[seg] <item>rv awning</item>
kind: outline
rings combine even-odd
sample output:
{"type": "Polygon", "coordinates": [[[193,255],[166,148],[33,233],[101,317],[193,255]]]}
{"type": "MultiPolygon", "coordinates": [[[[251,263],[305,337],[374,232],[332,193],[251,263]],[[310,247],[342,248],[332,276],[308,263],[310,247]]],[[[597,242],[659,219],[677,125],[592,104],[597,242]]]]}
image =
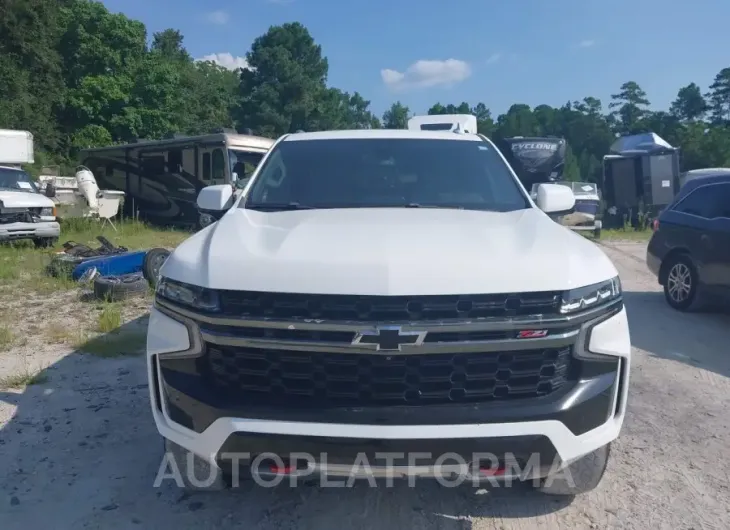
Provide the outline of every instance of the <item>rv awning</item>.
{"type": "Polygon", "coordinates": [[[625,136],[618,139],[613,143],[610,149],[610,153],[618,154],[641,151],[648,153],[675,148],[655,133],[645,133],[635,135],[625,136]]]}

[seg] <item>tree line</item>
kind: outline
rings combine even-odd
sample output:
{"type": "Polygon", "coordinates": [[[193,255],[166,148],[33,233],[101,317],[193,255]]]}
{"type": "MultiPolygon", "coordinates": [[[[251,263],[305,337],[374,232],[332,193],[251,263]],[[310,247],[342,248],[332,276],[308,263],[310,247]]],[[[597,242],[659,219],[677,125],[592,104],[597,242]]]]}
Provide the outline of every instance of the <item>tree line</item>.
{"type": "MultiPolygon", "coordinates": [[[[274,138],[287,132],[353,128],[405,128],[412,109],[397,101],[379,118],[370,108],[370,102],[357,92],[350,93],[328,85],[329,64],[320,47],[301,23],[290,23],[272,27],[254,41],[247,55],[248,69],[231,71],[210,61],[197,61],[185,50],[182,33],[172,28],[154,34],[149,39],[144,23],[108,11],[102,3],[89,0],[6,0],[0,19],[0,128],[31,130],[36,139],[37,165],[56,164],[72,168],[78,149],[128,142],[136,138],[159,139],[173,133],[196,134],[219,128],[251,129],[254,133],[274,138]]],[[[514,136],[554,136],[566,138],[568,146],[565,172],[568,179],[601,182],[602,160],[617,136],[652,131],[680,149],[682,169],[730,166],[730,67],[721,69],[705,93],[693,82],[679,89],[676,98],[667,111],[652,111],[647,95],[635,81],[625,82],[606,105],[594,96],[567,102],[562,106],[514,104],[504,114],[494,117],[485,103],[434,103],[428,114],[469,113],[477,116],[479,132],[496,139],[514,136]]]]}

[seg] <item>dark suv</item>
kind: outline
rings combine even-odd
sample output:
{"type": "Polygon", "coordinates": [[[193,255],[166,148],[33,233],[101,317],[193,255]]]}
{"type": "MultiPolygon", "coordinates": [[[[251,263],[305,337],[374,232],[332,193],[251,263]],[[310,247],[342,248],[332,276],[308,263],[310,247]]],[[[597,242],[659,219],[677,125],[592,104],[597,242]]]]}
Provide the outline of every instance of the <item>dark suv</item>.
{"type": "Polygon", "coordinates": [[[679,310],[687,310],[697,308],[703,300],[710,298],[721,298],[730,299],[730,172],[686,182],[675,199],[660,215],[654,223],[654,232],[647,250],[647,265],[664,288],[665,297],[670,306],[679,310]]]}

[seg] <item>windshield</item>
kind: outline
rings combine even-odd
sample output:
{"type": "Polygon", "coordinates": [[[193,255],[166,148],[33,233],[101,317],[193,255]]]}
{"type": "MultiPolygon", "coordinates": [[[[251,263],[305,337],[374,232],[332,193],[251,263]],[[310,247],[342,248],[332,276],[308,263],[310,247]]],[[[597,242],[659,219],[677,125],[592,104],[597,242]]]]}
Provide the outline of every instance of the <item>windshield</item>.
{"type": "Polygon", "coordinates": [[[494,147],[487,142],[464,140],[368,138],[364,139],[335,139],[282,141],[273,151],[258,175],[242,208],[269,209],[383,207],[435,207],[501,211],[508,211],[529,208],[530,204],[494,147]]]}
{"type": "Polygon", "coordinates": [[[239,187],[243,186],[247,180],[251,176],[263,157],[265,153],[245,151],[238,149],[228,149],[232,180],[239,187]]]}
{"type": "Polygon", "coordinates": [[[4,190],[21,191],[39,193],[38,189],[27,173],[21,170],[10,168],[4,168],[0,167],[0,189],[4,190]]]}

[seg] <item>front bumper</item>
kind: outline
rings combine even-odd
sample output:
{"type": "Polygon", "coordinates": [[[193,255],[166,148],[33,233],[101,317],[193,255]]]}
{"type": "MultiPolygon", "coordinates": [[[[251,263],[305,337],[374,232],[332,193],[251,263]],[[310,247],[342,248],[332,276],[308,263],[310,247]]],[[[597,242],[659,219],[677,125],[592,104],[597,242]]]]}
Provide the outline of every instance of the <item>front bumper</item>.
{"type": "Polygon", "coordinates": [[[287,465],[293,453],[306,454],[307,474],[317,469],[336,475],[349,469],[357,455],[364,455],[372,467],[376,453],[404,454],[389,463],[404,474],[432,475],[440,456],[449,452],[458,468],[471,468],[477,454],[487,453],[502,461],[511,458],[524,463],[537,457],[540,464],[534,467],[537,475],[543,476],[559,462],[562,466],[607,444],[618,436],[625,416],[630,366],[630,343],[625,309],[621,308],[608,318],[585,324],[572,338],[578,348],[604,357],[598,362],[585,362],[569,382],[547,396],[506,401],[409,406],[332,408],[316,410],[304,407],[279,408],[255,403],[233,404],[223,396],[210,391],[202,383],[201,358],[192,359],[174,354],[201,348],[201,333],[191,323],[160,308],[152,309],[148,330],[147,351],[152,410],[157,427],[162,436],[225,469],[231,462],[226,455],[235,454],[239,463],[256,465],[256,457],[270,452],[287,465]],[[419,455],[419,462],[408,461],[409,455],[419,455]]]}
{"type": "Polygon", "coordinates": [[[11,223],[4,223],[0,224],[0,241],[5,241],[25,239],[52,238],[56,238],[60,237],[60,224],[55,221],[42,221],[34,223],[21,222],[11,223]]]}

